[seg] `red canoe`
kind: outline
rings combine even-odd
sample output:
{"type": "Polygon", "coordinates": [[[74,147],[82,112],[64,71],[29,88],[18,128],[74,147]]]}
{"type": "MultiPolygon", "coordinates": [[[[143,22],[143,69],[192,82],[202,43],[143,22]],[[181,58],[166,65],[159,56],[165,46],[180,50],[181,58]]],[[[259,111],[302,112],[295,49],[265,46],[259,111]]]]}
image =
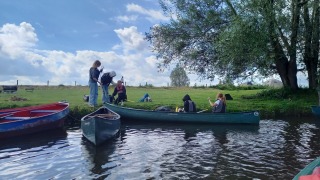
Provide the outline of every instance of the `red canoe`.
{"type": "Polygon", "coordinates": [[[65,102],[59,102],[57,103],[47,104],[43,105],[20,108],[1,110],[0,115],[0,139],[10,137],[33,133],[61,127],[63,127],[65,119],[69,112],[69,103],[65,102]]]}

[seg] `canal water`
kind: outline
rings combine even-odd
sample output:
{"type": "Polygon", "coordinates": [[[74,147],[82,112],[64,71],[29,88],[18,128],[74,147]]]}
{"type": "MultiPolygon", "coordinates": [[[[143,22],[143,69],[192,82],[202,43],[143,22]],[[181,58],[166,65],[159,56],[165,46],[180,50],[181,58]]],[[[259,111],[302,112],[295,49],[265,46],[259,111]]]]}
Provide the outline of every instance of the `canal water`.
{"type": "Polygon", "coordinates": [[[320,155],[320,122],[315,119],[301,119],[273,120],[262,120],[258,126],[244,125],[206,125],[134,122],[122,122],[121,131],[117,137],[98,147],[94,146],[83,138],[79,126],[70,127],[65,130],[54,130],[18,138],[8,139],[0,142],[0,179],[96,179],[134,179],[138,180],[147,179],[261,179],[292,179],[299,170],[320,155]]]}

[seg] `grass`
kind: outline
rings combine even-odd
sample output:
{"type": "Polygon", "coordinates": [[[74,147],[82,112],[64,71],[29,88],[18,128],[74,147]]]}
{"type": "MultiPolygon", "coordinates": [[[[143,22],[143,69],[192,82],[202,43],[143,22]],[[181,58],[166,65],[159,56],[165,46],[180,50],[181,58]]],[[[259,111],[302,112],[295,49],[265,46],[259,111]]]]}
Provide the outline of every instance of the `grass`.
{"type": "MultiPolygon", "coordinates": [[[[204,87],[197,88],[189,87],[178,88],[154,87],[127,87],[127,92],[128,100],[125,104],[125,106],[145,109],[154,109],[160,106],[168,106],[174,109],[178,106],[182,107],[183,104],[182,99],[185,94],[189,94],[192,100],[196,103],[198,111],[203,110],[211,111],[207,98],[215,99],[217,93],[221,92],[225,94],[230,94],[234,99],[227,101],[227,112],[233,112],[259,110],[263,118],[270,118],[278,116],[311,116],[311,111],[310,106],[313,105],[318,104],[318,97],[315,90],[303,89],[293,93],[285,89],[257,89],[253,88],[248,90],[234,89],[235,88],[222,90],[211,87],[210,88],[204,87]],[[152,102],[138,102],[139,100],[146,92],[152,97],[152,102]]],[[[72,116],[80,118],[92,110],[83,99],[84,95],[89,94],[89,88],[85,86],[33,86],[35,91],[31,92],[26,91],[24,86],[19,86],[17,93],[0,93],[0,109],[43,104],[65,100],[69,102],[72,116]]],[[[99,89],[99,105],[102,105],[101,96],[101,89],[99,89]]],[[[112,92],[113,87],[110,87],[109,92],[112,92]]]]}

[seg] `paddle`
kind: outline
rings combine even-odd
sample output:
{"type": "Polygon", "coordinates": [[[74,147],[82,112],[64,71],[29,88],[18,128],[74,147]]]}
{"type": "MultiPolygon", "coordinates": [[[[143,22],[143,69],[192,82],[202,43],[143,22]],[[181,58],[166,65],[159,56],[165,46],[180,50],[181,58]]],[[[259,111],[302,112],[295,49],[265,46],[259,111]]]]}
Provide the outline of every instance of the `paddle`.
{"type": "Polygon", "coordinates": [[[209,109],[206,109],[202,110],[197,112],[197,113],[201,113],[207,111],[209,109]]]}

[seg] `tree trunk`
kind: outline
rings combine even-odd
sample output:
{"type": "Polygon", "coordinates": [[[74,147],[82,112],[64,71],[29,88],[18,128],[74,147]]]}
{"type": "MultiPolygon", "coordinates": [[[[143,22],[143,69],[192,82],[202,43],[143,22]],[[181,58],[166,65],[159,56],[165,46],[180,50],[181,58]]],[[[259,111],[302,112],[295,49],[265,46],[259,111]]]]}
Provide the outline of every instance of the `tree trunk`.
{"type": "Polygon", "coordinates": [[[319,54],[319,4],[319,0],[314,0],[312,5],[313,9],[312,17],[310,19],[309,5],[308,3],[304,4],[304,10],[303,17],[305,29],[304,35],[305,41],[304,54],[303,59],[307,69],[308,77],[309,89],[313,89],[317,88],[318,85],[317,70],[319,54]]]}
{"type": "Polygon", "coordinates": [[[270,12],[266,12],[268,18],[269,26],[268,32],[270,38],[270,42],[274,56],[275,65],[281,79],[284,87],[289,88],[293,90],[298,90],[297,75],[296,50],[299,21],[300,11],[301,7],[298,5],[297,0],[293,0],[292,5],[291,33],[290,40],[290,44],[283,35],[281,31],[276,28],[276,19],[275,14],[273,11],[273,5],[274,1],[270,0],[268,6],[269,7],[265,9],[270,12]],[[290,60],[289,60],[285,53],[284,47],[286,47],[286,52],[288,52],[290,60]],[[283,43],[280,43],[280,37],[281,39],[283,43]]]}

